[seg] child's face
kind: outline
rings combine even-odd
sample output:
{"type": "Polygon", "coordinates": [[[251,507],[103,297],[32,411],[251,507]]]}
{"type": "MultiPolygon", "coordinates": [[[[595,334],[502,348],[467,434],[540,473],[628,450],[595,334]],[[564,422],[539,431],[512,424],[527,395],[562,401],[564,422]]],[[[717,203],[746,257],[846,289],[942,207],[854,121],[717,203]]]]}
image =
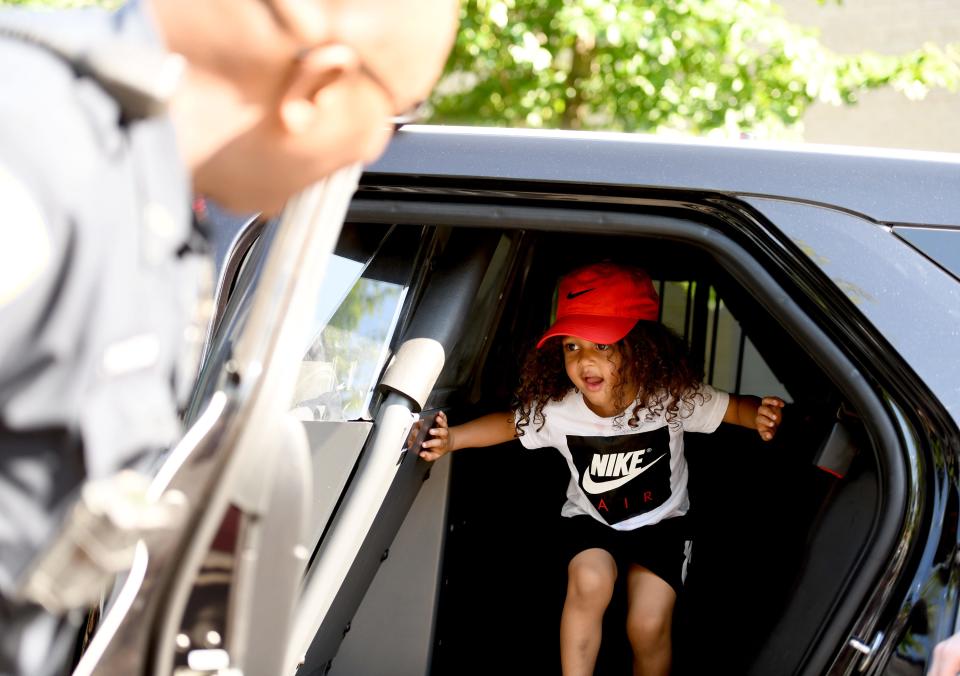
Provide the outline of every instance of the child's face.
{"type": "Polygon", "coordinates": [[[572,382],[581,392],[589,408],[597,414],[604,417],[612,417],[622,413],[622,406],[617,406],[614,388],[620,383],[620,369],[622,358],[619,350],[616,345],[597,344],[577,337],[565,336],[562,341],[566,373],[572,382]]]}

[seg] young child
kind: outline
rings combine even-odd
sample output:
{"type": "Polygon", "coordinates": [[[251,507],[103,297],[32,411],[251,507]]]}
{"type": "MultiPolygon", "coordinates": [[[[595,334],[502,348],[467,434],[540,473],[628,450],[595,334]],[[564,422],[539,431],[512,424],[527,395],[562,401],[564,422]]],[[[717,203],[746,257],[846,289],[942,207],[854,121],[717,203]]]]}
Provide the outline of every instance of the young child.
{"type": "Polygon", "coordinates": [[[781,420],[782,399],[731,395],[706,385],[688,361],[685,344],[657,321],[659,299],[647,274],[637,268],[601,263],[575,270],[560,281],[556,322],[545,333],[523,367],[516,411],[491,414],[449,429],[442,412],[420,456],[432,461],[456,449],[495,445],[519,436],[524,448],[556,447],[565,456],[571,475],[562,512],[565,532],[571,546],[567,590],[561,620],[561,662],[564,675],[592,674],[600,646],[603,615],[611,599],[617,577],[625,573],[628,596],[627,633],[634,653],[634,675],[669,674],[671,659],[671,619],[684,561],[684,538],[674,519],[688,510],[687,467],[683,452],[683,431],[713,432],[722,421],[756,429],[764,440],[772,439],[781,420]]]}

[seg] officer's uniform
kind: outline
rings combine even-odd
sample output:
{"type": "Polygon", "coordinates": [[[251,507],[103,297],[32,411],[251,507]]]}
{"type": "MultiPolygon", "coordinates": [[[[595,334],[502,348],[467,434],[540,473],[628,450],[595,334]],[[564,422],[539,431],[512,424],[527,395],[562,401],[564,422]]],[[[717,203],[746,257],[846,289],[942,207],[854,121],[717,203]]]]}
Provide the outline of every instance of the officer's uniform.
{"type": "MultiPolygon", "coordinates": [[[[55,531],[81,480],[106,476],[148,453],[169,447],[181,433],[177,407],[194,376],[187,343],[202,339],[190,320],[197,301],[197,281],[207,260],[194,254],[188,175],[177,152],[172,124],[165,116],[125,121],[117,101],[91,77],[78,72],[67,60],[23,38],[0,33],[0,276],[0,673],[37,675],[56,672],[74,644],[69,624],[13,599],[18,582],[30,562],[55,531]]],[[[25,27],[42,35],[60,36],[74,45],[104,45],[116,37],[160,50],[159,39],[143,8],[135,3],[114,14],[95,11],[32,14],[13,10],[0,11],[0,25],[25,27]]]]}

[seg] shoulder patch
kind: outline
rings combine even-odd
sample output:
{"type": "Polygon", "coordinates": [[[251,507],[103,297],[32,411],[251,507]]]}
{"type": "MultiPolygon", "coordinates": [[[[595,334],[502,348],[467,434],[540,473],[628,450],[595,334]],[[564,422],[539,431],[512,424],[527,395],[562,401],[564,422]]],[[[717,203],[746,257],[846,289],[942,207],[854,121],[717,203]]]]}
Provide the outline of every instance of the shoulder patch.
{"type": "Polygon", "coordinates": [[[50,264],[51,254],[50,235],[40,210],[25,185],[0,164],[0,243],[0,309],[21,295],[40,277],[50,264]]]}

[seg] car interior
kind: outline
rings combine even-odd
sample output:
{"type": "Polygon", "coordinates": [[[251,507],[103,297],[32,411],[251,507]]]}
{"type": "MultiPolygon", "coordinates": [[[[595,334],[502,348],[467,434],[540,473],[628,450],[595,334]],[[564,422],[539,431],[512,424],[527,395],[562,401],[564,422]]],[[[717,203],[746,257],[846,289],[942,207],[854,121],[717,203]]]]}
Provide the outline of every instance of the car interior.
{"type": "MultiPolygon", "coordinates": [[[[760,304],[757,291],[709,248],[677,237],[529,230],[517,224],[476,233],[492,244],[484,275],[466,313],[456,314],[464,329],[428,400],[428,408],[445,410],[452,425],[510,406],[520,362],[550,321],[557,279],[575,267],[602,259],[642,266],[659,286],[662,322],[684,338],[707,383],[731,392],[782,396],[788,403],[778,437],[766,444],[754,431],[723,425],[714,433],[684,435],[690,471],[690,511],[684,519],[692,548],[674,618],[674,673],[692,674],[720,668],[727,673],[793,673],[803,666],[823,635],[825,618],[839,603],[869,547],[881,509],[878,449],[838,375],[831,377],[792,333],[789,321],[760,304]]],[[[496,447],[454,453],[445,471],[423,470],[443,486],[425,512],[414,505],[378,575],[393,581],[371,587],[333,664],[332,673],[356,673],[372,656],[371,641],[391,642],[364,617],[405,614],[385,587],[416,584],[410,570],[427,571],[424,591],[435,603],[426,620],[410,619],[405,630],[426,640],[429,673],[559,673],[558,629],[565,588],[565,562],[559,558],[558,527],[568,473],[560,454],[549,449],[528,451],[515,441],[496,447]],[[403,545],[411,532],[433,532],[440,549],[403,545]]],[[[364,275],[409,285],[392,310],[392,348],[420,312],[438,312],[436,305],[420,302],[426,289],[440,282],[430,276],[434,265],[464,255],[452,233],[463,228],[346,223],[338,254],[361,259],[360,250],[376,252],[364,275]]],[[[620,589],[607,613],[597,673],[630,673],[630,653],[624,630],[624,593],[620,589]]],[[[308,419],[323,419],[316,395],[303,392],[298,410],[308,419]]],[[[346,419],[365,420],[370,413],[360,404],[346,419]]],[[[373,411],[382,395],[373,384],[367,406],[373,411]]],[[[339,470],[347,483],[352,458],[339,470]]]]}

